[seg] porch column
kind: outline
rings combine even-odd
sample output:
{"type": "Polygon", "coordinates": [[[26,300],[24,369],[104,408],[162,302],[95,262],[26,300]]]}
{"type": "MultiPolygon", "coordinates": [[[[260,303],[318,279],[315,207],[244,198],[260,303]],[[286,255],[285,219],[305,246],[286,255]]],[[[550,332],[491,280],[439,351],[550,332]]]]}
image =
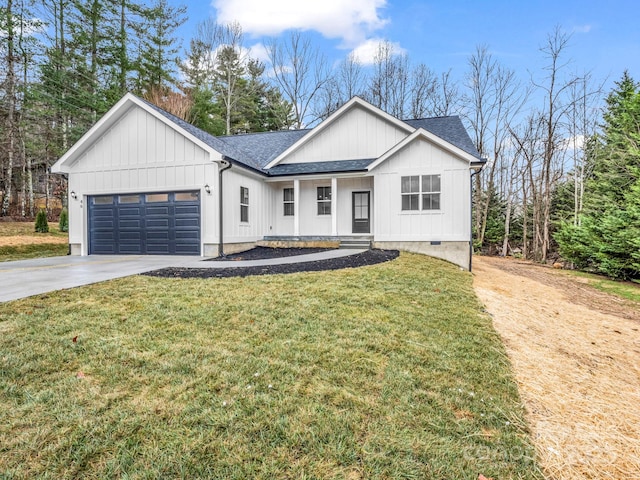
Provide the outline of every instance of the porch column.
{"type": "Polygon", "coordinates": [[[300,234],[300,225],[299,208],[300,202],[299,204],[300,196],[300,182],[298,179],[294,179],[294,236],[298,237],[300,234]]]}
{"type": "Polygon", "coordinates": [[[332,236],[337,236],[338,232],[337,225],[337,203],[338,199],[337,178],[332,176],[331,181],[331,205],[332,227],[332,236]]]}

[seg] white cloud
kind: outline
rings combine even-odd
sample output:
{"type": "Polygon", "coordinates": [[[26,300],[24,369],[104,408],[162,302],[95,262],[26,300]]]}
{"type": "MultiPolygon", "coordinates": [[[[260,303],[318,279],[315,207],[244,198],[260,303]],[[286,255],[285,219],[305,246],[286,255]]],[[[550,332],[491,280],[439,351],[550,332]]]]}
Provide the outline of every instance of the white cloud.
{"type": "Polygon", "coordinates": [[[352,47],[363,41],[368,35],[384,26],[388,21],[380,17],[379,10],[385,7],[387,0],[232,0],[212,0],[212,4],[217,12],[217,22],[222,23],[238,21],[246,33],[257,35],[277,35],[288,29],[315,30],[327,38],[342,39],[345,47],[352,47]]]}
{"type": "Polygon", "coordinates": [[[269,62],[269,56],[267,48],[263,43],[257,43],[249,47],[249,54],[251,58],[258,60],[266,64],[269,62]]]}
{"type": "MultiPolygon", "coordinates": [[[[363,42],[352,51],[352,55],[363,65],[369,65],[373,64],[381,43],[385,42],[385,39],[373,38],[363,42]]],[[[396,42],[389,42],[394,55],[406,54],[406,50],[400,46],[400,44],[396,42]]]]}
{"type": "Polygon", "coordinates": [[[575,33],[588,33],[591,31],[592,27],[591,25],[587,24],[583,25],[577,25],[573,27],[572,31],[575,33]]]}

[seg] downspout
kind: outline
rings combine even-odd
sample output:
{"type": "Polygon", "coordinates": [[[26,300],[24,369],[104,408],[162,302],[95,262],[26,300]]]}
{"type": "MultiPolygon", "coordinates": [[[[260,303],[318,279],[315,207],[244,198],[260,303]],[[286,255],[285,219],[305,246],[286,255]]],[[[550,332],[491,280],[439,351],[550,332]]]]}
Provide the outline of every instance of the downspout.
{"type": "Polygon", "coordinates": [[[468,268],[469,272],[472,272],[473,243],[473,177],[481,172],[484,165],[481,165],[478,169],[473,171],[470,176],[470,228],[469,257],[469,264],[468,268]]]}
{"type": "Polygon", "coordinates": [[[226,156],[222,156],[222,161],[215,162],[218,163],[218,184],[219,206],[219,232],[218,257],[224,257],[223,222],[224,218],[223,217],[223,172],[226,170],[231,168],[232,164],[226,156]]]}

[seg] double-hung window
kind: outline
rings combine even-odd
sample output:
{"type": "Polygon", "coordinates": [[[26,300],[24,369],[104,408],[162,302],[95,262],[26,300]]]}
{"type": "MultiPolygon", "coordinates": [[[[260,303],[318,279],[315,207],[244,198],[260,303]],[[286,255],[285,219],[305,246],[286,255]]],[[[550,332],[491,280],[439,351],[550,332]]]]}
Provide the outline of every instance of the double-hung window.
{"type": "Polygon", "coordinates": [[[440,210],[440,203],[441,183],[440,175],[422,175],[422,210],[440,210]]]}
{"type": "Polygon", "coordinates": [[[294,188],[283,188],[283,196],[284,216],[294,216],[294,188]]]}
{"type": "Polygon", "coordinates": [[[401,207],[403,211],[415,211],[440,210],[441,177],[438,173],[433,175],[425,175],[405,176],[401,177],[401,189],[402,205],[401,207]]]}
{"type": "Polygon", "coordinates": [[[317,187],[317,215],[331,215],[331,187],[317,187]]]}
{"type": "Polygon", "coordinates": [[[241,222],[249,222],[249,189],[245,187],[240,187],[240,218],[241,222]]]}

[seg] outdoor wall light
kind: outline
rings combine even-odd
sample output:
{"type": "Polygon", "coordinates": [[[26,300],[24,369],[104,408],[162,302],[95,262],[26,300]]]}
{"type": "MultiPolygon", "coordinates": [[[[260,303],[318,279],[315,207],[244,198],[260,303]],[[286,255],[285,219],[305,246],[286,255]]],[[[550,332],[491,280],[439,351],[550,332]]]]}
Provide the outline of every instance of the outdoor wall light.
{"type": "Polygon", "coordinates": [[[75,191],[71,191],[70,193],[70,197],[74,199],[75,200],[77,200],[77,195],[75,191]]]}
{"type": "Polygon", "coordinates": [[[211,192],[210,186],[207,184],[205,184],[204,189],[207,194],[210,194],[211,192]]]}

